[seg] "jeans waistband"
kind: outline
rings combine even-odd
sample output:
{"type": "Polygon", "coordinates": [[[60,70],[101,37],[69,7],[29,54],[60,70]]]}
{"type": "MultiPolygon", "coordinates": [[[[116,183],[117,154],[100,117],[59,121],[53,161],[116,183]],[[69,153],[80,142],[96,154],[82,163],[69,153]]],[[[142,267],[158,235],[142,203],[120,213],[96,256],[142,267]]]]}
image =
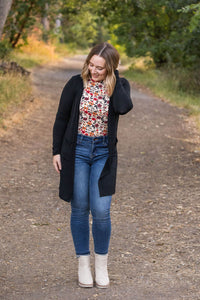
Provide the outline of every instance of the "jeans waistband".
{"type": "Polygon", "coordinates": [[[96,143],[94,142],[100,143],[98,142],[107,143],[108,141],[108,136],[101,136],[95,137],[95,136],[93,137],[87,136],[80,134],[77,135],[77,140],[81,142],[83,141],[96,143]]]}

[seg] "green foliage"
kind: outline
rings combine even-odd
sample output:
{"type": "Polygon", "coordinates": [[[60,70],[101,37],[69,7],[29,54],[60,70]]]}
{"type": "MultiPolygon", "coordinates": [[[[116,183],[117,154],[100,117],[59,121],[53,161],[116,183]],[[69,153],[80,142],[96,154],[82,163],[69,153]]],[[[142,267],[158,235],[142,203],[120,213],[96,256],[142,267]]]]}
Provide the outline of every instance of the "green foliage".
{"type": "Polygon", "coordinates": [[[4,41],[0,41],[0,59],[3,60],[8,59],[9,57],[10,51],[11,53],[11,49],[10,45],[7,40],[2,40],[4,41]]]}
{"type": "MultiPolygon", "coordinates": [[[[179,10],[191,3],[191,0],[169,0],[171,1],[161,0],[156,1],[152,0],[139,1],[137,0],[127,0],[122,3],[118,0],[109,0],[105,1],[101,1],[102,5],[101,12],[110,24],[110,31],[114,28],[113,32],[118,38],[118,43],[125,45],[126,53],[131,56],[151,55],[158,68],[164,64],[180,66],[184,64],[186,59],[190,56],[190,52],[186,55],[187,50],[190,43],[195,44],[196,49],[198,48],[199,40],[195,34],[191,34],[189,27],[194,16],[193,12],[188,10],[187,14],[179,10]]],[[[196,4],[200,1],[193,0],[193,9],[197,7],[196,4]]],[[[197,50],[195,53],[195,57],[197,57],[197,50]]],[[[197,11],[195,16],[198,16],[197,11]]]]}
{"type": "Polygon", "coordinates": [[[64,1],[63,7],[61,8],[62,18],[62,28],[64,37],[64,41],[68,43],[72,43],[79,47],[86,48],[91,46],[98,42],[105,41],[103,40],[108,39],[108,34],[106,28],[106,20],[102,19],[98,14],[98,9],[97,2],[93,0],[87,1],[82,1],[72,0],[70,1],[64,1]]]}
{"type": "Polygon", "coordinates": [[[28,1],[20,0],[14,0],[4,28],[4,37],[9,40],[9,42],[14,49],[16,46],[20,47],[20,42],[27,43],[27,38],[32,29],[37,27],[42,33],[43,40],[47,42],[50,39],[55,39],[76,45],[85,48],[103,40],[108,39],[108,34],[106,28],[106,20],[102,18],[98,13],[98,3],[93,0],[83,1],[73,0],[32,0],[28,1]],[[48,30],[42,26],[41,21],[45,16],[49,26],[48,30]],[[61,27],[56,27],[55,23],[57,19],[61,19],[61,27]]]}
{"type": "Polygon", "coordinates": [[[200,110],[199,93],[197,90],[195,93],[193,89],[188,89],[187,83],[188,84],[187,80],[184,82],[186,86],[180,90],[180,82],[183,82],[184,77],[186,78],[191,75],[184,69],[177,69],[159,68],[161,69],[149,70],[144,70],[146,71],[133,69],[125,72],[125,75],[128,79],[148,87],[158,96],[167,100],[172,103],[176,104],[178,106],[183,107],[189,110],[192,115],[200,114],[200,110]]]}
{"type": "Polygon", "coordinates": [[[55,0],[32,0],[28,1],[20,0],[14,0],[12,5],[8,16],[6,22],[4,29],[4,35],[8,40],[9,38],[9,42],[14,49],[16,46],[20,46],[19,43],[20,39],[24,41],[24,43],[27,43],[27,37],[31,29],[33,29],[34,25],[36,24],[37,20],[43,16],[45,12],[45,4],[48,3],[53,3],[52,4],[56,2],[55,0]]]}
{"type": "Polygon", "coordinates": [[[193,69],[189,69],[191,70],[184,68],[186,69],[182,69],[178,77],[179,77],[179,82],[178,86],[179,90],[186,92],[198,93],[199,95],[200,89],[200,72],[199,68],[193,69]]]}
{"type": "Polygon", "coordinates": [[[4,35],[9,40],[12,47],[16,47],[22,39],[26,42],[27,36],[33,27],[37,26],[42,33],[42,36],[45,41],[51,39],[67,43],[75,47],[88,48],[99,42],[110,40],[122,53],[124,50],[129,57],[150,56],[158,68],[167,65],[173,67],[185,67],[192,70],[200,66],[200,4],[198,0],[178,0],[123,0],[56,0],[32,0],[28,1],[20,0],[14,0],[5,26],[4,35]],[[47,17],[49,24],[49,30],[43,28],[40,21],[42,17],[47,17]],[[61,27],[54,28],[56,19],[61,19],[61,27]]]}
{"type": "Polygon", "coordinates": [[[200,21],[200,3],[196,3],[198,4],[193,4],[187,5],[187,6],[182,8],[180,11],[184,13],[187,13],[193,11],[194,13],[194,14],[191,19],[190,21],[190,25],[189,28],[191,32],[195,30],[199,25],[200,21]]]}
{"type": "Polygon", "coordinates": [[[190,69],[190,73],[191,77],[187,77],[190,82],[192,77],[192,81],[197,82],[199,83],[197,79],[197,76],[199,76],[200,58],[200,42],[199,38],[200,34],[200,3],[197,4],[192,4],[185,7],[180,10],[183,14],[190,15],[190,19],[188,27],[189,32],[186,39],[184,41],[184,57],[183,66],[184,66],[190,69]]]}

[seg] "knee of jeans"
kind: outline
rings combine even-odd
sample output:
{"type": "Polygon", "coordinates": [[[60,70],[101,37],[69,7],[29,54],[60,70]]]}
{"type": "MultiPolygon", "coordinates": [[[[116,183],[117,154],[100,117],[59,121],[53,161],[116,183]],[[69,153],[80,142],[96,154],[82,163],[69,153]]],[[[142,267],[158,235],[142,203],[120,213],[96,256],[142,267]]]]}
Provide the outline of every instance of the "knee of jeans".
{"type": "Polygon", "coordinates": [[[110,209],[107,209],[99,207],[97,208],[95,208],[91,209],[91,213],[93,218],[97,220],[106,220],[110,218],[110,209]]]}
{"type": "Polygon", "coordinates": [[[78,216],[82,215],[82,216],[90,214],[89,213],[89,208],[88,206],[84,207],[74,207],[72,206],[71,208],[73,216],[74,215],[80,215],[78,216]]]}

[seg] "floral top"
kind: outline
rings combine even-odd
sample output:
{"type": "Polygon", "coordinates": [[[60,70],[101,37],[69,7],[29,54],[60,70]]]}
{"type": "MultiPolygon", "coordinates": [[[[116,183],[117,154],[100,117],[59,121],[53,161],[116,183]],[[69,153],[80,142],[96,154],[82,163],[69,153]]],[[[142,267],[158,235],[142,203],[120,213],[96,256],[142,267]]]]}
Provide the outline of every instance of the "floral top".
{"type": "Polygon", "coordinates": [[[84,135],[93,137],[94,136],[103,136],[107,135],[108,129],[108,115],[109,101],[110,99],[106,92],[105,86],[103,82],[96,82],[90,79],[87,86],[84,90],[81,98],[80,105],[80,113],[79,118],[78,133],[84,135]]]}

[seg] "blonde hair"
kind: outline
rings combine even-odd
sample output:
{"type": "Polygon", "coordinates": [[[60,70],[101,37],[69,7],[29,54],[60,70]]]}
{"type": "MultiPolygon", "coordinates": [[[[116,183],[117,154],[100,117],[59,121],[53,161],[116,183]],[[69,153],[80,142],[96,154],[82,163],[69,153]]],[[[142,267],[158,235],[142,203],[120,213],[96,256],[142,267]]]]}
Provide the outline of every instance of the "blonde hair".
{"type": "Polygon", "coordinates": [[[116,77],[114,73],[118,66],[120,57],[118,51],[110,44],[106,42],[98,44],[97,45],[93,47],[87,57],[83,66],[82,72],[81,75],[84,83],[84,87],[87,87],[88,80],[90,79],[90,73],[88,68],[91,58],[95,55],[97,55],[105,59],[106,65],[106,70],[107,72],[105,80],[105,86],[108,94],[110,97],[113,93],[115,87],[116,81],[116,77]]]}

